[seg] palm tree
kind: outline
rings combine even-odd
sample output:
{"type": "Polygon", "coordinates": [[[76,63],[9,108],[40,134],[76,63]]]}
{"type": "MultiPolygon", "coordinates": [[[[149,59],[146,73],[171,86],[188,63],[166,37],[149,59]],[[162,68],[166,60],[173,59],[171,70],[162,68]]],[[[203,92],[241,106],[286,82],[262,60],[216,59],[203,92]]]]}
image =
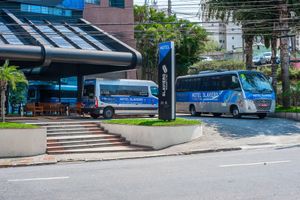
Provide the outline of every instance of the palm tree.
{"type": "Polygon", "coordinates": [[[28,83],[25,76],[22,72],[18,70],[16,66],[9,66],[9,62],[7,59],[4,64],[0,68],[0,81],[1,101],[1,114],[2,122],[5,122],[5,108],[6,94],[8,83],[14,91],[16,88],[17,83],[28,83]]]}
{"type": "MultiPolygon", "coordinates": [[[[251,21],[254,26],[250,30],[254,36],[258,34],[266,34],[266,32],[272,32],[267,34],[279,37],[280,39],[280,53],[282,80],[282,90],[284,94],[290,94],[289,65],[289,61],[288,42],[289,38],[288,34],[290,26],[297,26],[298,20],[291,20],[291,13],[294,13],[298,17],[300,13],[300,9],[299,0],[289,0],[271,1],[272,6],[267,6],[266,1],[260,0],[256,1],[248,0],[206,0],[206,9],[209,13],[209,15],[226,21],[229,17],[245,26],[244,22],[251,21]],[[278,24],[278,30],[272,25],[276,23],[278,24]]],[[[272,41],[272,65],[273,79],[275,76],[276,69],[275,60],[276,41],[275,37],[272,41]]],[[[286,95],[283,98],[283,107],[287,108],[290,107],[290,97],[286,95]]],[[[246,44],[246,47],[250,47],[252,39],[248,37],[249,41],[245,40],[246,44]]],[[[250,62],[251,55],[246,56],[248,62],[250,62]]],[[[248,48],[246,53],[250,53],[251,48],[248,48]]],[[[276,78],[272,84],[276,85],[276,78]]],[[[242,27],[244,29],[250,27],[242,27]]],[[[245,24],[249,26],[249,23],[245,24]]]]}

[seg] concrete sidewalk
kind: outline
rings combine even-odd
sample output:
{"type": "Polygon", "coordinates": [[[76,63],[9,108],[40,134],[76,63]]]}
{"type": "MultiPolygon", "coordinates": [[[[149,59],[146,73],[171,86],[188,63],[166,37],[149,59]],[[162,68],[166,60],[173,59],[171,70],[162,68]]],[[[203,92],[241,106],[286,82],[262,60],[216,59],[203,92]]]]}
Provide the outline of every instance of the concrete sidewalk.
{"type": "Polygon", "coordinates": [[[286,136],[267,136],[261,135],[253,137],[241,138],[222,137],[214,127],[205,126],[204,135],[200,138],[191,142],[173,146],[165,149],[154,151],[125,152],[119,153],[101,153],[79,154],[50,155],[41,155],[32,157],[14,158],[8,158],[0,159],[0,167],[9,167],[26,166],[37,165],[52,164],[70,162],[81,162],[102,161],[143,158],[167,156],[186,155],[200,153],[204,153],[224,151],[241,150],[264,148],[277,148],[296,147],[300,147],[300,135],[298,134],[286,136]]]}

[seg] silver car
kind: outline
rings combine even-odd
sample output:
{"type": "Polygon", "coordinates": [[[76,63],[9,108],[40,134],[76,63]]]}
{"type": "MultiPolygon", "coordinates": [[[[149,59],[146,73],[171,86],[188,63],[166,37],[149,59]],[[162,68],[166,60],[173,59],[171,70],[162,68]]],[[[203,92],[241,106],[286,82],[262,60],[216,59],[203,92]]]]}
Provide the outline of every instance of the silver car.
{"type": "Polygon", "coordinates": [[[253,57],[253,63],[256,65],[262,65],[267,63],[267,59],[263,56],[257,56],[253,57]]]}

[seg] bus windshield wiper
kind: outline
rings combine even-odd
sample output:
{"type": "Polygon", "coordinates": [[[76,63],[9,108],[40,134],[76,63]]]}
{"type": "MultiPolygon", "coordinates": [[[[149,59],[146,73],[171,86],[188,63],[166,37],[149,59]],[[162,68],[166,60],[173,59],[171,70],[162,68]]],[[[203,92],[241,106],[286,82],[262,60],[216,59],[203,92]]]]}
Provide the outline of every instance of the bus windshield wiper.
{"type": "Polygon", "coordinates": [[[260,90],[259,91],[259,92],[264,93],[271,93],[273,92],[269,89],[265,89],[267,88],[260,90]]]}

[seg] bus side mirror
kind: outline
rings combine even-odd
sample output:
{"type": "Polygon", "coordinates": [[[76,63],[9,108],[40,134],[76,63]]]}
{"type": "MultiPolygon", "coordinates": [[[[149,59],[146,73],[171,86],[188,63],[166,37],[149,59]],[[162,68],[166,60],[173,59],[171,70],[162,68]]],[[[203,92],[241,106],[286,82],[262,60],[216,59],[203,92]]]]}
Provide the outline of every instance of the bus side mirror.
{"type": "Polygon", "coordinates": [[[272,77],[268,77],[268,80],[272,85],[273,79],[272,77]]]}

